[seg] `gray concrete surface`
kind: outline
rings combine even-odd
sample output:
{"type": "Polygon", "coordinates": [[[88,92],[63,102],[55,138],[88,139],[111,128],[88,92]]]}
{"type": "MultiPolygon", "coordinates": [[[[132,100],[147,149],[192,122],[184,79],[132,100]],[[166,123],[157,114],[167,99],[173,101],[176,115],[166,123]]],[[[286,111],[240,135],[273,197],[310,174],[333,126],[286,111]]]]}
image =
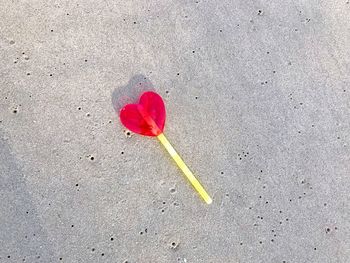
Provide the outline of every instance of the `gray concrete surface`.
{"type": "Polygon", "coordinates": [[[162,262],[248,262],[287,263],[296,262],[350,262],[350,78],[350,5],[348,0],[324,1],[252,1],[234,0],[212,1],[165,1],[19,0],[1,0],[0,8],[0,262],[124,262],[133,263],[162,262]],[[168,114],[165,134],[213,196],[214,202],[209,207],[199,199],[156,139],[126,135],[111,102],[120,89],[138,76],[144,76],[165,99],[168,114]]]}

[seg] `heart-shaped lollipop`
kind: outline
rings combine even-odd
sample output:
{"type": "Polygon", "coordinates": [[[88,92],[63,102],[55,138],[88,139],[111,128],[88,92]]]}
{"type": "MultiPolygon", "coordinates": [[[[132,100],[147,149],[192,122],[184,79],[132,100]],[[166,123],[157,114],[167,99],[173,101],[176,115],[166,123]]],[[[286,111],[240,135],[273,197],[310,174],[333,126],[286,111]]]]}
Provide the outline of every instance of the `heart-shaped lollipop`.
{"type": "Polygon", "coordinates": [[[211,198],[200,183],[193,174],[172,146],[163,133],[166,117],[166,113],[164,103],[161,97],[157,93],[150,91],[142,93],[138,104],[128,104],[123,107],[120,112],[120,119],[123,125],[128,129],[136,133],[147,136],[156,136],[166,149],[193,186],[208,205],[213,202],[211,198]]]}

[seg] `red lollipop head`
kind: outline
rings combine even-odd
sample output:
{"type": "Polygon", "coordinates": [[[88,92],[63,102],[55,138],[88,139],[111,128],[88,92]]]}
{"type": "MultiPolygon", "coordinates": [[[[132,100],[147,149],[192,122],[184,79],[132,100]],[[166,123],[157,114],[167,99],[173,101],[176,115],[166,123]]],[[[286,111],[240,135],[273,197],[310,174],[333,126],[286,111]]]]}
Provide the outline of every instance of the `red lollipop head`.
{"type": "Polygon", "coordinates": [[[139,104],[129,104],[124,106],[120,111],[120,119],[122,123],[125,127],[131,131],[142,135],[149,136],[158,136],[163,132],[165,123],[166,115],[164,103],[160,95],[156,93],[151,91],[147,91],[142,94],[139,100],[139,104]]]}

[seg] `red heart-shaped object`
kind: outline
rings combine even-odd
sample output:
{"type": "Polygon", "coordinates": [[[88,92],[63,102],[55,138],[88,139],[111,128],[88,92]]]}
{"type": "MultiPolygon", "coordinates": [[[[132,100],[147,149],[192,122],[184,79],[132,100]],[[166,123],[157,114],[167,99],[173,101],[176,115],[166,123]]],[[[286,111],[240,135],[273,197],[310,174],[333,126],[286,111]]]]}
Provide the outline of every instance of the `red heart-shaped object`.
{"type": "Polygon", "coordinates": [[[165,108],[163,100],[160,95],[156,93],[151,91],[147,91],[142,94],[138,104],[129,104],[123,107],[120,112],[120,119],[123,125],[128,129],[133,132],[144,135],[149,136],[157,136],[162,133],[164,128],[166,116],[165,108]]]}

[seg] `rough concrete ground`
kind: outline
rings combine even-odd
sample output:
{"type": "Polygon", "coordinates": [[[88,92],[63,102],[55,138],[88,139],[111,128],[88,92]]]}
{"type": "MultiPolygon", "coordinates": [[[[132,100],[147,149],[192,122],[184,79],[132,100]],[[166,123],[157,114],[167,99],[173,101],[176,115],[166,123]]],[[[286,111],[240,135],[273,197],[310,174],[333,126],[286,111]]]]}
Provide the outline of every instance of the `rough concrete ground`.
{"type": "Polygon", "coordinates": [[[248,0],[198,1],[165,1],[19,0],[1,0],[0,8],[0,262],[126,262],[130,263],[165,262],[248,262],[287,263],[296,262],[350,262],[350,48],[350,5],[348,0],[322,1],[252,1],[248,0]],[[167,114],[166,135],[215,199],[209,207],[200,200],[156,139],[125,135],[111,102],[118,89],[140,74],[144,76],[166,100],[167,114]]]}

